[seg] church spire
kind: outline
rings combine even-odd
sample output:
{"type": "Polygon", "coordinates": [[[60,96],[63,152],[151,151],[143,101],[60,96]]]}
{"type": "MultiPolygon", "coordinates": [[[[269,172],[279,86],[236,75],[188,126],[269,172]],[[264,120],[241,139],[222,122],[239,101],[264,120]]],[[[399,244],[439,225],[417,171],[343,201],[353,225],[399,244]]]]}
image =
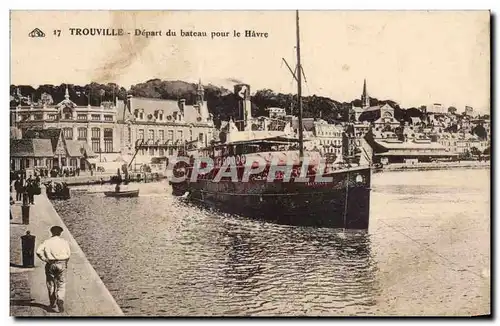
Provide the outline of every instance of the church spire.
{"type": "Polygon", "coordinates": [[[204,88],[202,84],[201,79],[199,79],[199,81],[197,89],[197,98],[199,102],[203,102],[204,100],[204,88]]]}
{"type": "Polygon", "coordinates": [[[361,98],[362,106],[364,108],[366,108],[370,106],[370,99],[367,92],[366,81],[366,79],[364,79],[363,90],[361,98]]]}
{"type": "Polygon", "coordinates": [[[65,95],[65,99],[68,100],[69,100],[69,95],[68,86],[66,86],[65,95]]]}

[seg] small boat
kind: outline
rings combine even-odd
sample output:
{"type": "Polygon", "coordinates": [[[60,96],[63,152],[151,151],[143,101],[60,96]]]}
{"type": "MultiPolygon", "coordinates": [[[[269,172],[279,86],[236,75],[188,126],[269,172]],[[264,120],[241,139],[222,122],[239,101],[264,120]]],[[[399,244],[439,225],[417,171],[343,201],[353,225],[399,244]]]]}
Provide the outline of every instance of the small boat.
{"type": "Polygon", "coordinates": [[[88,191],[88,189],[80,188],[76,188],[78,189],[71,189],[71,192],[80,193],[87,193],[88,191]]]}
{"type": "Polygon", "coordinates": [[[105,191],[104,194],[106,197],[110,197],[125,198],[138,197],[139,195],[139,190],[137,189],[138,190],[122,191],[105,191]]]}
{"type": "Polygon", "coordinates": [[[70,199],[71,196],[70,195],[69,188],[68,191],[49,192],[46,193],[48,199],[51,200],[65,200],[70,199]]]}

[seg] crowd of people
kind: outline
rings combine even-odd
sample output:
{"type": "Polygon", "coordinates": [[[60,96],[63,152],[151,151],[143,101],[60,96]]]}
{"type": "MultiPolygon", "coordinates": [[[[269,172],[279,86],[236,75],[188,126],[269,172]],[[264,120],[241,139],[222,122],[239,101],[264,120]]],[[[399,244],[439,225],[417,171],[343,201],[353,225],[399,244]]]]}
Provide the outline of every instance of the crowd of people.
{"type": "Polygon", "coordinates": [[[31,174],[27,179],[25,174],[18,174],[14,181],[11,185],[11,193],[13,187],[16,194],[16,198],[15,201],[22,201],[24,205],[28,204],[33,205],[34,203],[34,196],[40,194],[41,190],[40,186],[41,180],[40,176],[36,173],[34,179],[31,174]]]}
{"type": "Polygon", "coordinates": [[[57,182],[52,181],[44,183],[46,187],[46,192],[49,199],[59,198],[68,199],[69,199],[70,195],[70,191],[68,186],[66,182],[57,182]]]}

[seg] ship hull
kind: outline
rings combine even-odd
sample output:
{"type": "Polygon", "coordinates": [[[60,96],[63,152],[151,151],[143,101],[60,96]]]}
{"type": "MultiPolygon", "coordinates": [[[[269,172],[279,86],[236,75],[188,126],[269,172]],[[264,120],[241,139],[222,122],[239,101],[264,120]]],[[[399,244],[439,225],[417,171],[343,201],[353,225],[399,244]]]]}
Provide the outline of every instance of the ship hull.
{"type": "Polygon", "coordinates": [[[174,195],[189,192],[189,199],[216,207],[222,211],[260,220],[289,225],[353,229],[368,229],[369,223],[371,172],[370,168],[360,168],[328,174],[324,177],[331,177],[331,182],[309,182],[305,183],[276,181],[271,183],[264,180],[245,183],[241,182],[202,180],[180,184],[172,184],[174,195]]]}

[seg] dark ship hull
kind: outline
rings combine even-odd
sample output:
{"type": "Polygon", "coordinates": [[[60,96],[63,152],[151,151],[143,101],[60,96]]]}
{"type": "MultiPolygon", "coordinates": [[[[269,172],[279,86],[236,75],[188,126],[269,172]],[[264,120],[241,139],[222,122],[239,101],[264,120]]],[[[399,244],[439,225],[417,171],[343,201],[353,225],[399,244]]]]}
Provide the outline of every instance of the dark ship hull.
{"type": "Polygon", "coordinates": [[[369,223],[371,172],[370,167],[359,167],[336,171],[325,175],[324,177],[332,177],[333,181],[327,182],[316,182],[312,177],[310,182],[286,182],[280,181],[268,182],[264,180],[255,180],[248,182],[214,181],[206,179],[201,179],[195,182],[172,183],[173,195],[182,195],[188,192],[188,198],[197,201],[214,206],[225,212],[236,214],[246,217],[274,222],[279,224],[333,228],[358,229],[368,229],[369,223]]]}

